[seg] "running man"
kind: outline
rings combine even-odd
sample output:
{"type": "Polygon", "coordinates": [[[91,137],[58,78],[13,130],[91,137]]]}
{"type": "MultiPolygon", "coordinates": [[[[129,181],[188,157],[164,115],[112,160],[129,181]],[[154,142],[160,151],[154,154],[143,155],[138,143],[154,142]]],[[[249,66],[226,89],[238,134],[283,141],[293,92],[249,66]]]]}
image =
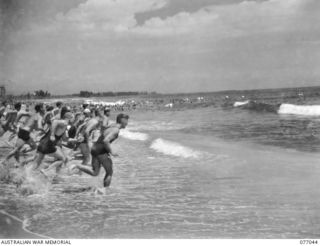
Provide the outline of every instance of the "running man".
{"type": "Polygon", "coordinates": [[[58,101],[57,103],[56,101],[56,106],[52,111],[54,116],[60,117],[61,111],[63,104],[62,102],[58,101]]]}
{"type": "MultiPolygon", "coordinates": [[[[14,156],[18,164],[20,164],[19,160],[20,158],[20,151],[25,144],[29,145],[31,149],[27,152],[29,152],[36,149],[36,144],[32,137],[31,138],[30,134],[33,130],[37,130],[39,131],[43,130],[42,125],[42,117],[44,113],[43,106],[42,104],[37,104],[35,107],[35,114],[29,117],[23,126],[20,127],[18,131],[18,138],[16,142],[15,148],[9,153],[5,159],[5,163],[12,157],[14,156]]],[[[19,120],[18,117],[17,120],[19,120]]]]}
{"type": "Polygon", "coordinates": [[[2,118],[3,117],[5,112],[7,108],[7,104],[8,105],[7,101],[3,101],[1,104],[0,111],[0,118],[2,118]]]}
{"type": "Polygon", "coordinates": [[[119,156],[115,153],[114,153],[111,147],[111,143],[117,139],[119,134],[120,130],[125,128],[128,124],[129,116],[125,114],[118,114],[115,124],[111,125],[102,132],[97,142],[95,142],[91,150],[92,160],[92,169],[86,166],[79,164],[75,165],[74,167],[92,176],[98,176],[100,172],[101,166],[104,168],[106,173],[103,182],[103,187],[108,187],[110,186],[113,173],[113,165],[112,161],[111,156],[119,156]]]}
{"type": "Polygon", "coordinates": [[[50,129],[50,128],[52,124],[52,120],[54,116],[53,111],[53,106],[47,106],[46,109],[46,113],[44,114],[43,121],[44,129],[50,129]]]}
{"type": "Polygon", "coordinates": [[[16,127],[15,125],[18,114],[18,113],[21,109],[21,103],[15,103],[14,106],[14,110],[10,110],[4,113],[5,115],[5,119],[1,121],[0,126],[0,137],[4,135],[7,131],[12,131],[10,132],[15,133],[15,129],[16,127]]]}
{"type": "MultiPolygon", "coordinates": [[[[36,165],[35,169],[38,169],[43,160],[46,155],[50,155],[54,157],[56,161],[49,166],[46,171],[53,169],[51,168],[56,168],[56,174],[62,168],[62,164],[66,164],[67,160],[65,155],[62,150],[61,140],[66,137],[66,131],[68,126],[73,120],[73,116],[71,112],[64,113],[64,118],[60,120],[59,119],[53,120],[51,128],[41,139],[39,145],[37,149],[38,155],[36,159],[36,165]]],[[[45,171],[41,170],[41,171],[46,177],[45,171]]]]}
{"type": "Polygon", "coordinates": [[[99,125],[100,121],[101,121],[99,115],[98,117],[90,118],[91,112],[89,109],[85,109],[84,112],[85,117],[84,121],[78,128],[76,134],[78,141],[78,146],[82,155],[83,159],[82,165],[88,165],[88,164],[90,160],[90,156],[89,139],[90,135],[95,128],[99,125]]]}
{"type": "Polygon", "coordinates": [[[95,117],[94,117],[87,121],[84,125],[79,127],[79,139],[80,141],[79,148],[83,156],[83,160],[82,164],[84,165],[88,165],[90,160],[90,151],[89,140],[92,133],[97,130],[100,130],[103,125],[104,124],[108,124],[108,119],[105,118],[104,112],[101,111],[103,110],[96,109],[94,112],[95,117]]]}
{"type": "Polygon", "coordinates": [[[102,117],[102,127],[101,131],[104,131],[109,125],[109,121],[110,115],[111,113],[110,108],[105,108],[104,111],[104,115],[102,117]]]}

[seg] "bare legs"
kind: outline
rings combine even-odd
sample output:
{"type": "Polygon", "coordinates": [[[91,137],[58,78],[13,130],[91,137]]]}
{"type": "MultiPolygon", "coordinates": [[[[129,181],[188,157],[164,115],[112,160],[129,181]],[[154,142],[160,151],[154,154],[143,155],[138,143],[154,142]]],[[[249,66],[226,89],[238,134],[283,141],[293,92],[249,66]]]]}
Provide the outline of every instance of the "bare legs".
{"type": "Polygon", "coordinates": [[[56,152],[49,154],[54,157],[56,161],[52,163],[49,167],[44,170],[45,171],[49,171],[55,168],[56,173],[58,173],[61,169],[63,164],[66,164],[67,160],[67,159],[61,147],[57,147],[57,148],[56,152]]]}
{"type": "MultiPolygon", "coordinates": [[[[49,154],[50,156],[54,157],[55,161],[47,168],[43,170],[40,171],[46,176],[45,172],[55,169],[55,172],[58,173],[61,169],[63,164],[66,164],[67,160],[67,159],[64,153],[60,147],[57,147],[56,152],[49,154]]],[[[45,156],[45,154],[38,152],[38,154],[36,158],[36,164],[35,169],[39,168],[45,156]]]]}
{"type": "Polygon", "coordinates": [[[103,182],[104,187],[108,187],[110,186],[113,172],[112,167],[112,161],[110,157],[106,154],[102,154],[104,155],[92,156],[92,169],[86,166],[80,164],[76,165],[77,168],[82,171],[92,176],[98,176],[98,175],[100,172],[101,166],[105,169],[106,173],[103,182]]]}
{"type": "Polygon", "coordinates": [[[98,157],[99,161],[104,168],[106,173],[104,178],[103,183],[104,187],[108,187],[110,186],[113,173],[113,169],[112,166],[113,164],[111,158],[106,154],[102,155],[99,155],[98,157]]]}
{"type": "Polygon", "coordinates": [[[16,160],[19,164],[20,158],[20,152],[22,148],[25,144],[28,144],[31,148],[32,149],[27,152],[34,151],[32,150],[36,149],[36,144],[32,138],[31,138],[26,142],[23,140],[19,138],[18,138],[15,145],[14,149],[9,153],[5,159],[5,162],[9,160],[10,158],[15,157],[16,160]]]}
{"type": "Polygon", "coordinates": [[[89,144],[87,143],[81,143],[79,146],[79,148],[83,157],[82,165],[88,165],[90,160],[90,151],[89,144]]]}

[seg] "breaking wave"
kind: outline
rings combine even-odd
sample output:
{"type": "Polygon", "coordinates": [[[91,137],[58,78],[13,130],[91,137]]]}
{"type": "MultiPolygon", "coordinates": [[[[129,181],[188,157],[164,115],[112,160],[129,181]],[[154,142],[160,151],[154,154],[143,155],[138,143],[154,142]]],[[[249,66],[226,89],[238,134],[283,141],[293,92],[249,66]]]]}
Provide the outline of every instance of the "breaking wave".
{"type": "Polygon", "coordinates": [[[188,147],[183,146],[178,143],[173,142],[159,138],[155,140],[151,144],[150,148],[158,152],[163,154],[168,155],[185,158],[199,158],[201,155],[201,153],[192,149],[188,147]]]}
{"type": "Polygon", "coordinates": [[[252,101],[248,100],[250,101],[240,102],[236,102],[234,103],[234,107],[235,107],[247,110],[259,112],[267,112],[276,113],[284,115],[291,115],[312,116],[320,116],[320,105],[305,105],[283,104],[269,104],[261,102],[252,101]]]}
{"type": "Polygon", "coordinates": [[[252,101],[248,100],[249,101],[241,102],[236,102],[234,103],[234,107],[259,112],[264,112],[277,113],[277,112],[279,108],[280,104],[272,105],[274,104],[269,104],[261,102],[252,101]]]}
{"type": "Polygon", "coordinates": [[[278,112],[280,114],[303,115],[301,116],[320,116],[320,105],[300,105],[286,104],[282,104],[279,109],[278,112]]]}
{"type": "Polygon", "coordinates": [[[242,102],[236,102],[232,105],[235,107],[239,107],[245,105],[249,103],[249,100],[242,102]]]}

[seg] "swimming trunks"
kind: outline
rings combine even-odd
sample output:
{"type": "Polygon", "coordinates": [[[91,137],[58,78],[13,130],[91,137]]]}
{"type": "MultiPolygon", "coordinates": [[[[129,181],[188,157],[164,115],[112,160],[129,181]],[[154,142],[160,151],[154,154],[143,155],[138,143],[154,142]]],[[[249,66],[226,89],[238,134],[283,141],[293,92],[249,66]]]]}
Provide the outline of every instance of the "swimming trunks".
{"type": "Polygon", "coordinates": [[[19,138],[26,142],[29,141],[30,137],[30,132],[25,130],[21,128],[20,127],[18,134],[18,138],[19,138]]]}
{"type": "Polygon", "coordinates": [[[69,138],[75,138],[77,130],[78,129],[74,126],[71,126],[69,130],[68,129],[68,134],[69,138]]]}
{"type": "Polygon", "coordinates": [[[56,146],[58,142],[59,142],[62,137],[63,136],[56,136],[55,134],[55,139],[53,142],[50,138],[51,134],[49,130],[41,139],[39,145],[37,149],[40,153],[45,154],[50,154],[55,153],[57,149],[56,146]]]}
{"type": "Polygon", "coordinates": [[[10,129],[9,124],[7,124],[7,122],[2,123],[4,122],[2,122],[0,127],[2,128],[4,132],[11,130],[10,129]]]}
{"type": "Polygon", "coordinates": [[[92,156],[96,156],[105,154],[109,154],[109,151],[105,148],[104,143],[101,143],[97,142],[95,143],[94,143],[93,147],[92,145],[91,154],[92,156]]]}
{"type": "MultiPolygon", "coordinates": [[[[104,134],[102,133],[98,139],[93,145],[91,151],[92,156],[96,156],[106,154],[110,155],[109,149],[108,151],[105,147],[104,140],[104,134]]],[[[109,142],[111,143],[119,136],[117,136],[112,140],[109,142]]],[[[107,128],[111,128],[113,126],[110,126],[107,128]]]]}
{"type": "Polygon", "coordinates": [[[104,137],[102,134],[97,141],[97,142],[94,143],[92,147],[91,152],[92,156],[96,156],[105,154],[109,154],[109,151],[106,149],[103,141],[104,137]]]}

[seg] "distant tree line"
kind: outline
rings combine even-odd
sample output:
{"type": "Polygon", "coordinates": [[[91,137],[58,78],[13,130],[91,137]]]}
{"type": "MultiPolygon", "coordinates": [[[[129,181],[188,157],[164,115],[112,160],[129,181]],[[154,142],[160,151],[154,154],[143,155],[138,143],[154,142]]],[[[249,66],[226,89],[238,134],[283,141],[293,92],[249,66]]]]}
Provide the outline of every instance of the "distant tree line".
{"type": "Polygon", "coordinates": [[[39,99],[48,98],[52,97],[51,93],[47,91],[45,91],[41,89],[37,90],[32,93],[30,93],[30,92],[18,95],[12,96],[14,95],[8,95],[7,98],[10,99],[16,98],[17,99],[39,99]]]}
{"type": "Polygon", "coordinates": [[[158,93],[154,92],[148,92],[144,91],[140,92],[134,92],[130,91],[124,92],[110,92],[112,91],[106,92],[98,92],[84,91],[80,91],[80,93],[64,95],[52,95],[50,92],[39,89],[30,94],[30,92],[18,95],[7,95],[6,98],[9,99],[18,99],[22,100],[31,99],[36,99],[53,98],[57,98],[76,97],[83,97],[87,98],[92,97],[106,97],[127,96],[148,95],[154,95],[158,93]]]}
{"type": "Polygon", "coordinates": [[[37,98],[46,98],[51,97],[51,94],[47,91],[40,90],[36,90],[34,93],[34,96],[37,98]]]}

